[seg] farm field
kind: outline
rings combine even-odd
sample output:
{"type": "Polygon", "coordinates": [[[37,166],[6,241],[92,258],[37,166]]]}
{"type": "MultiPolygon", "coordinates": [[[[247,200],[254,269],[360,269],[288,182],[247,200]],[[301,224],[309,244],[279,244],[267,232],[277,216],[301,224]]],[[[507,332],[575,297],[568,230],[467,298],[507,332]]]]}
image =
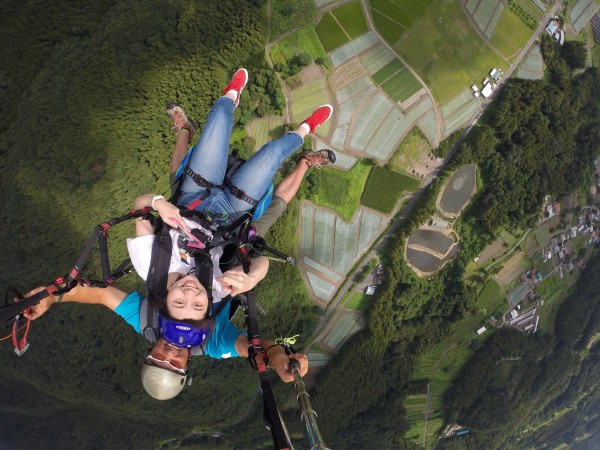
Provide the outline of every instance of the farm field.
{"type": "Polygon", "coordinates": [[[477,262],[478,266],[483,266],[487,261],[504,253],[504,241],[500,238],[498,238],[484,249],[479,256],[479,260],[477,262]]]}
{"type": "Polygon", "coordinates": [[[534,80],[538,79],[542,79],[544,74],[544,63],[539,44],[536,44],[530,51],[527,56],[521,64],[516,74],[516,77],[526,79],[530,79],[534,80]]]}
{"type": "Polygon", "coordinates": [[[483,308],[488,315],[494,312],[498,306],[504,304],[504,300],[505,292],[499,284],[494,280],[490,279],[484,286],[480,292],[478,298],[478,302],[481,308],[483,308]]]}
{"type": "Polygon", "coordinates": [[[334,67],[338,67],[355,57],[360,53],[374,46],[379,43],[377,37],[372,32],[368,32],[347,43],[330,54],[330,57],[334,67]]]}
{"type": "Polygon", "coordinates": [[[503,267],[494,277],[500,286],[504,288],[508,286],[530,266],[529,261],[524,256],[523,252],[519,251],[514,254],[510,259],[502,263],[503,267]]]}
{"type": "MultiPolygon", "coordinates": [[[[303,254],[301,269],[306,276],[312,293],[321,300],[328,302],[332,297],[347,271],[354,265],[356,261],[371,244],[386,223],[381,216],[371,213],[363,208],[358,211],[351,222],[346,222],[329,209],[317,207],[305,201],[301,206],[300,227],[300,248],[303,254]]],[[[358,311],[361,306],[358,297],[350,301],[358,311]]]]}
{"type": "Polygon", "coordinates": [[[393,46],[419,74],[432,91],[439,104],[444,104],[464,90],[475,80],[479,80],[494,66],[506,71],[508,65],[489,47],[481,39],[469,23],[458,3],[452,0],[438,0],[435,5],[439,14],[427,14],[419,18],[411,28],[407,30],[393,46]],[[458,53],[455,49],[462,49],[458,53]]]}
{"type": "MultiPolygon", "coordinates": [[[[316,80],[290,92],[292,119],[299,123],[306,118],[319,106],[326,103],[331,103],[330,93],[325,80],[321,79],[316,80]]],[[[317,129],[317,134],[321,136],[326,136],[333,121],[329,121],[317,129]]]]}
{"type": "Polygon", "coordinates": [[[365,320],[360,313],[352,311],[353,312],[344,311],[337,323],[336,327],[329,332],[325,337],[323,341],[326,345],[335,350],[339,349],[345,341],[351,337],[355,333],[365,326],[365,320]]]}
{"type": "Polygon", "coordinates": [[[405,436],[420,447],[426,442],[425,448],[431,448],[444,425],[443,416],[443,397],[445,392],[471,354],[469,350],[457,346],[453,343],[438,344],[419,356],[415,365],[415,369],[411,375],[410,380],[429,380],[430,386],[429,416],[427,423],[427,436],[425,440],[425,421],[426,391],[422,394],[408,395],[403,404],[407,411],[407,417],[410,427],[405,436]]]}
{"type": "Polygon", "coordinates": [[[341,46],[350,40],[350,38],[341,27],[338,22],[330,12],[326,12],[322,17],[318,24],[316,25],[315,30],[323,46],[328,53],[341,46]]]}
{"type": "Polygon", "coordinates": [[[444,135],[449,136],[455,131],[466,125],[470,118],[472,117],[483,102],[483,97],[474,97],[473,92],[470,88],[467,87],[456,96],[445,104],[441,109],[442,115],[444,118],[444,135]]]}
{"type": "Polygon", "coordinates": [[[416,179],[406,175],[379,167],[374,167],[371,172],[367,180],[361,201],[363,205],[387,214],[391,213],[401,195],[406,192],[413,192],[419,187],[420,182],[416,179]]]}
{"type": "Polygon", "coordinates": [[[524,46],[532,34],[531,29],[526,26],[514,12],[506,8],[495,31],[491,38],[491,45],[500,51],[507,59],[512,60],[524,46]]]}
{"type": "Polygon", "coordinates": [[[418,18],[424,14],[428,7],[432,4],[434,0],[404,0],[400,2],[392,0],[372,0],[370,3],[371,13],[376,27],[386,40],[392,44],[397,41],[404,31],[411,27],[418,18]]]}
{"type": "Polygon", "coordinates": [[[431,145],[419,129],[414,127],[403,140],[398,148],[388,163],[387,168],[409,173],[411,165],[419,160],[422,156],[429,155],[433,149],[431,145]]]}
{"type": "Polygon", "coordinates": [[[338,21],[346,33],[353,39],[368,31],[368,27],[360,4],[358,0],[354,0],[336,8],[332,12],[332,13],[338,21]]]}
{"type": "Polygon", "coordinates": [[[322,58],[328,64],[327,54],[320,41],[314,27],[305,27],[285,37],[282,41],[272,48],[270,54],[273,64],[285,64],[294,56],[300,52],[308,54],[312,60],[322,58]]]}
{"type": "Polygon", "coordinates": [[[418,92],[422,87],[421,83],[418,81],[408,69],[403,68],[383,82],[381,86],[388,95],[398,102],[404,101],[410,98],[414,94],[418,92]]]}
{"type": "Polygon", "coordinates": [[[488,38],[492,36],[505,7],[504,3],[497,1],[485,1],[469,0],[466,5],[467,10],[468,10],[477,26],[488,38]]]}
{"type": "Polygon", "coordinates": [[[312,178],[316,188],[316,192],[311,199],[318,205],[328,207],[334,210],[345,220],[350,221],[360,204],[360,198],[368,176],[372,166],[364,161],[359,161],[349,172],[343,172],[335,169],[325,168],[317,172],[313,172],[312,178]]]}
{"type": "Polygon", "coordinates": [[[255,150],[259,149],[269,141],[277,138],[283,135],[283,125],[284,121],[282,117],[278,116],[270,116],[254,120],[248,125],[250,132],[249,134],[255,139],[255,150]]]}

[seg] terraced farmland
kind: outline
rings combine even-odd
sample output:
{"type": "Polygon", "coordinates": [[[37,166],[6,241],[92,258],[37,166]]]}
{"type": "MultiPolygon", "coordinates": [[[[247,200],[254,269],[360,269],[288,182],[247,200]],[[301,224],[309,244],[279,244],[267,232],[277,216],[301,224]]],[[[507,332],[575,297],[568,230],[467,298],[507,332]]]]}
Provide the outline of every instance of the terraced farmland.
{"type": "Polygon", "coordinates": [[[359,209],[351,222],[344,221],[331,210],[318,207],[304,201],[301,208],[300,225],[300,233],[301,239],[299,247],[302,253],[302,262],[301,269],[305,273],[312,293],[319,299],[324,302],[330,301],[338,286],[343,280],[346,273],[356,262],[359,257],[367,250],[386,223],[379,215],[369,212],[363,208],[359,209]]]}
{"type": "MultiPolygon", "coordinates": [[[[319,106],[325,103],[331,103],[330,93],[328,88],[324,79],[319,79],[300,87],[290,92],[292,117],[295,122],[299,123],[306,118],[319,106]]],[[[322,136],[327,135],[331,122],[331,120],[318,129],[317,133],[322,136]]]]}
{"type": "Polygon", "coordinates": [[[249,125],[250,135],[256,140],[255,149],[256,150],[260,149],[266,143],[283,135],[283,125],[284,121],[282,117],[278,116],[272,116],[263,118],[252,121],[249,125]]]}
{"type": "Polygon", "coordinates": [[[364,51],[378,43],[377,39],[373,33],[369,32],[349,42],[330,54],[331,61],[335,68],[348,61],[364,51]]]}

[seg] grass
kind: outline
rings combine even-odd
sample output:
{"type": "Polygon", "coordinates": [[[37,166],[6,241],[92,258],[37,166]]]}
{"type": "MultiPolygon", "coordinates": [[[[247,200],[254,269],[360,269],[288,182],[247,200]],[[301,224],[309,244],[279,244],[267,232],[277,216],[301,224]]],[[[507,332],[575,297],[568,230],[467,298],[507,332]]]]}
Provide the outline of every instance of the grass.
{"type": "Polygon", "coordinates": [[[419,74],[431,89],[439,104],[443,104],[457,95],[474,82],[485,77],[494,66],[507,71],[507,65],[500,56],[484,43],[469,23],[457,2],[453,0],[438,0],[435,5],[435,13],[426,14],[418,19],[400,38],[393,46],[419,74]]]}
{"type": "Polygon", "coordinates": [[[344,220],[349,221],[351,220],[356,210],[360,205],[360,198],[368,176],[372,166],[367,162],[361,159],[349,172],[343,172],[335,169],[325,168],[317,172],[313,172],[311,177],[316,188],[311,198],[316,204],[334,209],[344,220]]]}
{"type": "Polygon", "coordinates": [[[594,67],[600,67],[600,45],[595,45],[592,49],[591,54],[592,52],[592,63],[594,67]]]}
{"type": "Polygon", "coordinates": [[[403,192],[413,192],[419,187],[420,182],[416,179],[404,174],[379,167],[374,167],[368,179],[362,196],[361,203],[365,206],[369,207],[383,213],[391,213],[398,200],[403,192]]]}
{"type": "Polygon", "coordinates": [[[507,231],[502,231],[500,234],[501,239],[510,247],[512,247],[518,240],[517,238],[507,231]]]}
{"type": "Polygon", "coordinates": [[[485,312],[490,312],[496,309],[499,304],[503,303],[505,293],[501,286],[494,280],[490,279],[484,286],[479,295],[479,305],[487,311],[485,312]]]}
{"type": "Polygon", "coordinates": [[[428,155],[432,151],[432,147],[423,134],[416,126],[407,135],[403,140],[398,148],[388,163],[386,167],[393,170],[409,172],[411,165],[424,155],[428,155]]]}
{"type": "Polygon", "coordinates": [[[326,51],[329,52],[339,47],[349,41],[348,37],[330,12],[325,13],[320,21],[315,28],[317,34],[326,51]]]}
{"type": "Polygon", "coordinates": [[[373,297],[368,296],[361,292],[355,292],[345,306],[346,308],[355,310],[364,311],[368,307],[369,303],[369,299],[373,297]]]}
{"type": "Polygon", "coordinates": [[[353,39],[368,31],[367,23],[364,17],[362,9],[358,0],[354,0],[339,7],[334,9],[332,13],[349,36],[353,39]]]}
{"type": "Polygon", "coordinates": [[[285,64],[294,56],[301,52],[309,55],[313,59],[321,58],[329,64],[326,52],[316,32],[314,27],[310,26],[301,29],[287,36],[271,50],[270,56],[274,64],[285,64]]]}
{"type": "Polygon", "coordinates": [[[515,13],[506,8],[494,33],[491,38],[490,43],[508,59],[522,49],[532,34],[532,32],[515,13]]]}

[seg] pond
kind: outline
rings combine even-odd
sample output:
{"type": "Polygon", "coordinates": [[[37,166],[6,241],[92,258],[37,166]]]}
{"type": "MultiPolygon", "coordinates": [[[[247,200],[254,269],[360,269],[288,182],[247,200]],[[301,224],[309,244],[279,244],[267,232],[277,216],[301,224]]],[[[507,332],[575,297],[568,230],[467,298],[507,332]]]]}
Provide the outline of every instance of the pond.
{"type": "Polygon", "coordinates": [[[428,273],[433,272],[437,270],[441,267],[442,263],[441,259],[427,252],[419,250],[416,250],[412,248],[407,248],[407,261],[413,266],[422,272],[428,273]]]}
{"type": "Polygon", "coordinates": [[[440,232],[431,230],[425,230],[419,229],[408,239],[408,245],[417,245],[431,249],[435,252],[444,255],[448,250],[454,241],[454,240],[440,232]]]}
{"type": "Polygon", "coordinates": [[[454,245],[446,256],[442,259],[439,258],[427,252],[411,248],[407,248],[406,258],[409,264],[410,264],[420,271],[426,273],[431,273],[440,269],[445,262],[454,258],[457,254],[459,249],[459,245],[454,245]]]}
{"type": "Polygon", "coordinates": [[[472,164],[461,167],[452,175],[445,188],[440,200],[440,207],[444,213],[452,215],[457,215],[468,202],[474,190],[476,170],[475,165],[472,164]]]}

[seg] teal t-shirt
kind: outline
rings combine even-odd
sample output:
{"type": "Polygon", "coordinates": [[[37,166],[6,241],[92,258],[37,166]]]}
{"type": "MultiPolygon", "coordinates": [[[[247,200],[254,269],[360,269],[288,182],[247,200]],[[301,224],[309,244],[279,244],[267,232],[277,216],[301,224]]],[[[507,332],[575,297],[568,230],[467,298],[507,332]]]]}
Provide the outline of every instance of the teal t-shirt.
{"type": "MultiPolygon", "coordinates": [[[[239,356],[235,349],[235,342],[240,334],[245,334],[236,328],[229,320],[229,308],[225,307],[221,309],[215,320],[215,329],[209,338],[205,348],[205,354],[210,357],[219,359],[239,356]]],[[[140,334],[142,333],[140,323],[140,311],[144,298],[139,292],[135,291],[127,296],[118,306],[114,311],[119,315],[140,334]]],[[[213,307],[216,311],[220,302],[213,304],[213,307]]],[[[229,298],[221,300],[227,302],[229,298]]]]}

